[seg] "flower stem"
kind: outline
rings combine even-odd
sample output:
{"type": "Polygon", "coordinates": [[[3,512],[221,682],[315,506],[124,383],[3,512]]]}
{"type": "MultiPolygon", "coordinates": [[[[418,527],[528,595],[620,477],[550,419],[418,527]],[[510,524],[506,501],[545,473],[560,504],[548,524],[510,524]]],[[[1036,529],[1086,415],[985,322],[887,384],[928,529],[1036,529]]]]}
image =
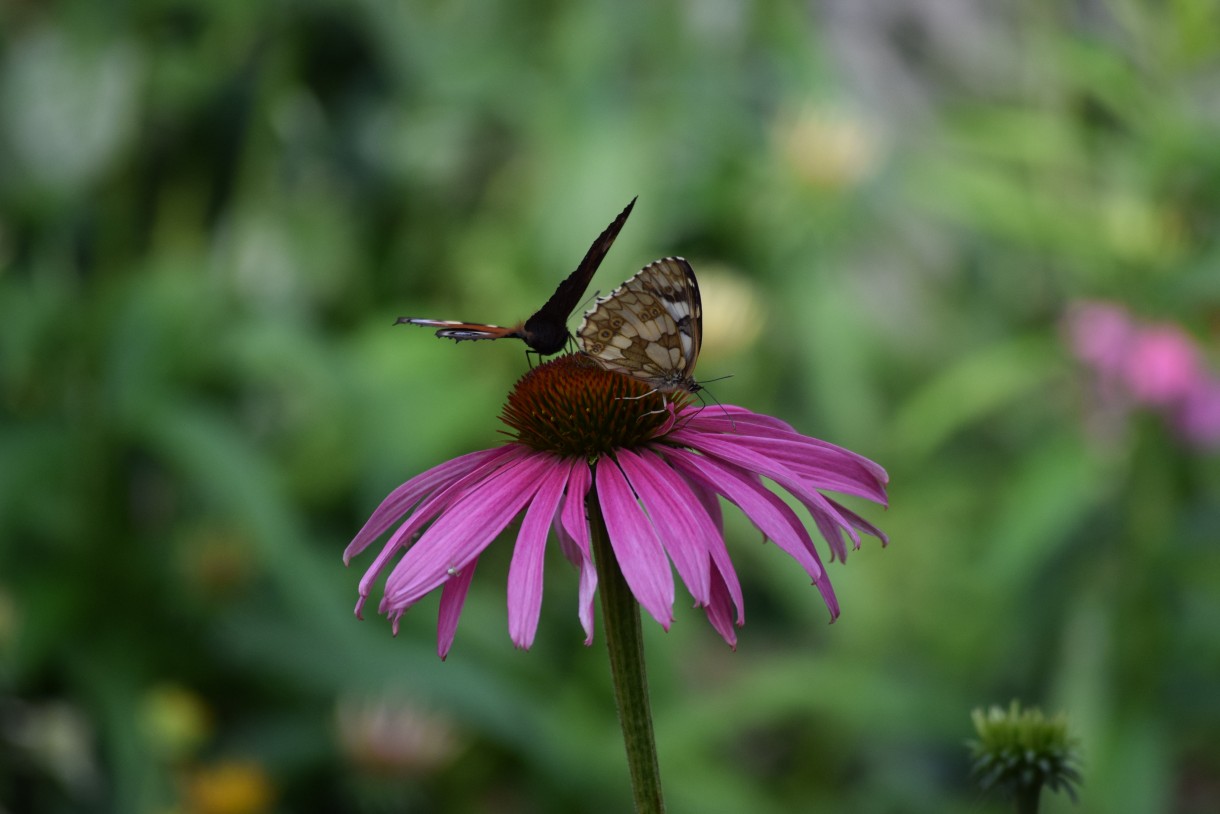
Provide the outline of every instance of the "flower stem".
{"type": "Polygon", "coordinates": [[[635,803],[637,814],[659,814],[665,810],[655,745],[647,686],[639,606],[624,578],[610,543],[595,487],[587,495],[587,508],[590,521],[592,546],[597,567],[604,626],[620,724],[623,732],[635,803]]]}
{"type": "Polygon", "coordinates": [[[1042,783],[1038,783],[1031,786],[1025,786],[1018,789],[1015,798],[1015,807],[1018,814],[1038,814],[1039,808],[1041,788],[1042,783]]]}

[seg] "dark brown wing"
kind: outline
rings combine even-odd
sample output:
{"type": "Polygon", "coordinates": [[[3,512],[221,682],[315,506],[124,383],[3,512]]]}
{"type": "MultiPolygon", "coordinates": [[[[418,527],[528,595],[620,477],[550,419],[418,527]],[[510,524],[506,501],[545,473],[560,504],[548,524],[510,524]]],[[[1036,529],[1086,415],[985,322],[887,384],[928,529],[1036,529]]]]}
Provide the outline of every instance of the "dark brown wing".
{"type": "Polygon", "coordinates": [[[531,350],[541,355],[550,355],[562,350],[568,339],[567,319],[580,302],[591,279],[625,223],[635,203],[635,197],[594,242],[575,271],[562,282],[541,309],[523,323],[510,327],[465,322],[405,317],[397,318],[396,323],[438,328],[435,335],[457,341],[508,338],[521,338],[531,350]]]}
{"type": "Polygon", "coordinates": [[[621,230],[633,208],[636,197],[625,208],[593,243],[574,272],[561,282],[554,293],[542,307],[524,323],[522,338],[531,349],[542,355],[549,355],[560,351],[567,342],[569,335],[567,324],[568,317],[580,303],[593,276],[621,230]]]}

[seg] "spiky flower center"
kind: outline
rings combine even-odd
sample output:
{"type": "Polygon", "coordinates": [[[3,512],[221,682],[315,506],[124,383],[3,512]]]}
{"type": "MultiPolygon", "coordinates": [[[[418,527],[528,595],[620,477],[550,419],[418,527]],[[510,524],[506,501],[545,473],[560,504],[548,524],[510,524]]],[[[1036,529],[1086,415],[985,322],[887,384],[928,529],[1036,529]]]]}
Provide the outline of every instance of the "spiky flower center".
{"type": "Polygon", "coordinates": [[[687,405],[684,392],[665,396],[651,391],[649,385],[622,374],[605,370],[590,358],[579,354],[569,354],[532,369],[519,380],[508,398],[500,418],[515,431],[517,441],[538,450],[569,456],[594,457],[616,449],[637,447],[653,440],[670,417],[664,405],[667,399],[680,412],[687,405]]]}

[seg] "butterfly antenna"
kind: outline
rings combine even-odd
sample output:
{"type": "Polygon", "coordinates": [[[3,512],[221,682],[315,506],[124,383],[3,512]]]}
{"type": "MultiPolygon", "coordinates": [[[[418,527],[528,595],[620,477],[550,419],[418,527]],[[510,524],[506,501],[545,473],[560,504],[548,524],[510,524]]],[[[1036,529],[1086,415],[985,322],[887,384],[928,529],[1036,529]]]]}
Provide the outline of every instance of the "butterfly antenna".
{"type": "MultiPolygon", "coordinates": [[[[709,391],[705,387],[700,389],[698,394],[701,402],[704,400],[702,394],[706,392],[709,398],[719,406],[724,414],[730,419],[732,432],[736,433],[735,421],[721,402],[709,391]]],[[[710,382],[731,378],[731,375],[717,378],[717,379],[707,380],[710,382]]]]}

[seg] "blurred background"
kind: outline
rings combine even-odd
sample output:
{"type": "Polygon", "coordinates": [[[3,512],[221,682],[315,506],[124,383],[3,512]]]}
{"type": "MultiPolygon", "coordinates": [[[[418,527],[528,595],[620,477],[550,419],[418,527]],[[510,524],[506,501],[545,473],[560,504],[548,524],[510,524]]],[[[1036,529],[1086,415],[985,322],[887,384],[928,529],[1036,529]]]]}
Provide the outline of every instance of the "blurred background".
{"type": "Polygon", "coordinates": [[[732,653],[682,594],[670,633],[646,621],[661,766],[673,812],[1001,812],[1009,807],[969,782],[970,710],[1013,700],[1069,714],[1085,760],[1081,804],[1048,798],[1044,812],[1215,812],[1220,807],[1220,9],[1211,0],[975,3],[971,0],[779,2],[212,2],[77,2],[0,5],[0,812],[625,812],[630,799],[601,636],[587,649],[576,616],[577,575],[558,555],[549,562],[542,623],[532,651],[515,651],[507,635],[504,588],[511,537],[485,555],[447,663],[435,657],[435,597],[407,617],[396,640],[384,618],[353,619],[357,582],[373,553],[343,568],[341,550],[392,487],[449,457],[501,443],[499,406],[527,365],[519,342],[452,344],[392,321],[400,315],[510,323],[533,312],[632,196],[640,202],[590,288],[606,293],[657,256],[683,254],[699,272],[707,316],[699,373],[717,399],[766,413],[879,461],[891,472],[891,508],[856,506],[892,536],[829,566],[844,612],[834,625],[802,572],[730,510],[728,540],[744,584],[748,620],[732,653]]]}

